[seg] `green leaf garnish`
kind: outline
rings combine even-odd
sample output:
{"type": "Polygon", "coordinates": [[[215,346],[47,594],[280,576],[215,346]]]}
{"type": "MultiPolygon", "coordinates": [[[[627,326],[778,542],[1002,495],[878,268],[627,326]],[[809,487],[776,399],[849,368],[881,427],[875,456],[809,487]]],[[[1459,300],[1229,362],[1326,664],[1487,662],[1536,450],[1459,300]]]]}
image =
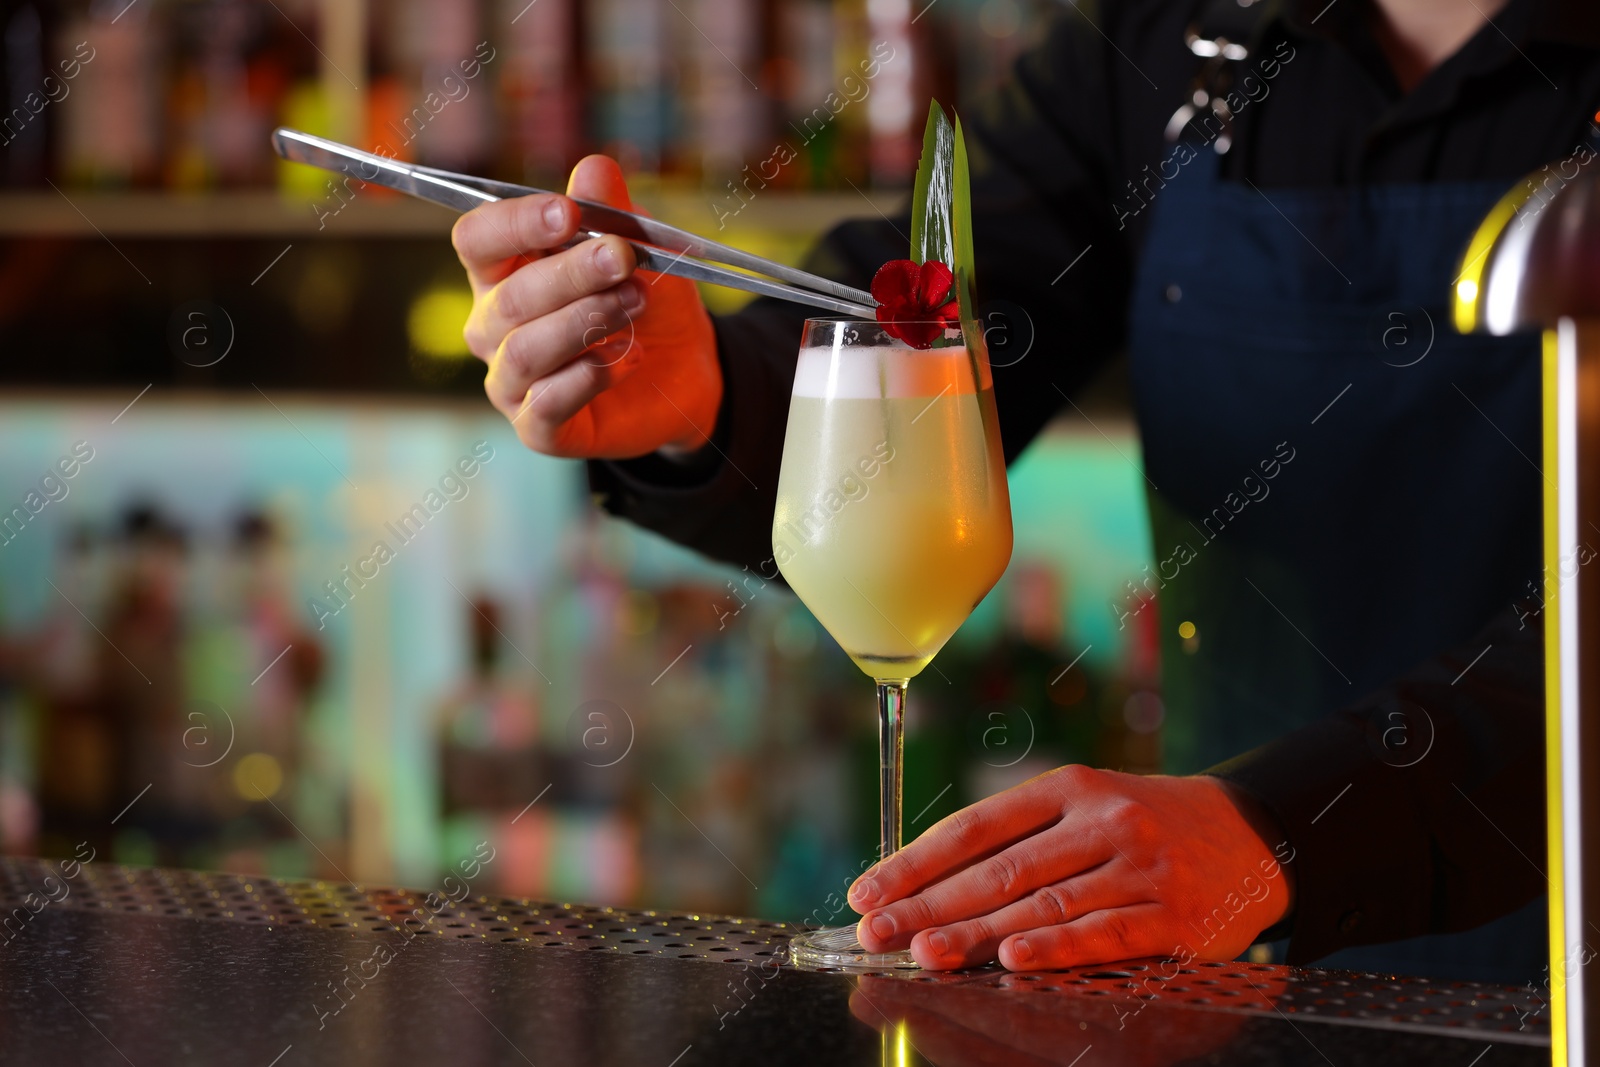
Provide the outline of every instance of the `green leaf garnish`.
{"type": "Polygon", "coordinates": [[[931,101],[923,141],[923,149],[914,184],[910,259],[916,263],[938,260],[950,268],[956,280],[955,291],[961,322],[971,336],[976,327],[974,265],[975,259],[972,230],[970,176],[964,136],[958,116],[953,126],[938,101],[931,101]]]}
{"type": "Polygon", "coordinates": [[[937,101],[931,101],[923,141],[923,149],[914,185],[910,258],[919,264],[931,259],[939,260],[955,271],[955,239],[952,225],[953,171],[952,165],[956,150],[954,129],[937,101]]]}
{"type": "Polygon", "coordinates": [[[960,119],[957,115],[954,129],[952,163],[952,222],[954,261],[949,263],[955,276],[961,319],[964,327],[976,326],[974,269],[975,257],[971,211],[971,196],[969,166],[960,119]]]}

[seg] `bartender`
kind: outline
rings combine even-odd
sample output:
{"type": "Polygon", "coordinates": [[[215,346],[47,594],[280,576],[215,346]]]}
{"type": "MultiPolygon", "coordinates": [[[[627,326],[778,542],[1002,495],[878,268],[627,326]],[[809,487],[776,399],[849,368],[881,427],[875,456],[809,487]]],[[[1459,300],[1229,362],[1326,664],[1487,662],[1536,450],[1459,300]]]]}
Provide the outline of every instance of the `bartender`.
{"type": "MultiPolygon", "coordinates": [[[[1522,982],[1542,979],[1545,955],[1541,605],[1549,582],[1540,559],[1540,363],[1535,340],[1455,336],[1446,311],[1461,251],[1476,225],[1506,189],[1549,162],[1543,182],[1593,161],[1600,86],[1600,10],[1589,0],[1180,0],[1107,0],[1092,16],[1073,8],[981,109],[967,113],[980,300],[1007,300],[1035,333],[1027,355],[993,371],[1005,453],[1012,460],[1116,352],[1127,352],[1147,478],[1168,714],[1199,742],[1202,759],[1180,777],[1062,768],[958,812],[858,879],[850,893],[868,949],[909,947],[926,968],[998,961],[1012,969],[1056,968],[1152,954],[1231,959],[1259,940],[1287,939],[1286,960],[1522,982]]],[[[636,272],[627,244],[611,235],[558,251],[577,231],[575,206],[554,194],[487,205],[460,220],[453,240],[476,293],[466,339],[489,367],[485,390],[531,450],[590,460],[590,482],[610,511],[724,561],[756,567],[771,557],[770,528],[802,311],[770,300],[712,319],[688,281],[636,272]]],[[[846,222],[822,239],[806,268],[864,288],[881,263],[905,256],[906,217],[846,222]]],[[[591,156],[574,169],[568,194],[630,206],[617,164],[591,156]]],[[[1142,609],[1143,594],[1111,608],[1122,616],[1142,609]]]]}

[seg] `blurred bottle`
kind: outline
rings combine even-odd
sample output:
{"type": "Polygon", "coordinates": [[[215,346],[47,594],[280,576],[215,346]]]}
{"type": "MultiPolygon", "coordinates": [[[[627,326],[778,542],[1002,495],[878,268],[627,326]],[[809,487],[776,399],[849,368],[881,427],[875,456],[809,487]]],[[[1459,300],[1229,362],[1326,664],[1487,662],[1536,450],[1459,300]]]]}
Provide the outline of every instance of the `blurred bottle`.
{"type": "MultiPolygon", "coordinates": [[[[284,125],[321,136],[332,134],[332,109],[323,85],[316,78],[300,77],[291,84],[283,100],[280,120],[284,125]]],[[[279,160],[276,164],[279,188],[291,198],[316,201],[335,197],[335,181],[328,173],[319,169],[279,160]]]]}
{"type": "Polygon", "coordinates": [[[691,23],[691,31],[680,38],[687,44],[687,82],[690,88],[690,112],[681,153],[687,168],[695,168],[714,185],[740,174],[747,165],[756,168],[772,147],[761,142],[770,136],[767,100],[756,80],[761,76],[763,32],[760,5],[749,0],[692,0],[681,5],[682,20],[691,23]]]}
{"type": "MultiPolygon", "coordinates": [[[[318,35],[316,27],[295,22],[281,15],[269,24],[270,39],[258,60],[262,72],[252,74],[252,80],[262,82],[263,91],[270,90],[275,101],[275,122],[322,136],[334,136],[334,108],[323,77],[324,61],[312,39],[318,35]]],[[[314,168],[288,163],[269,156],[275,183],[290,199],[316,201],[332,195],[328,174],[314,168]]]]}
{"type": "Polygon", "coordinates": [[[816,108],[824,107],[828,94],[834,91],[834,63],[838,33],[833,0],[792,0],[779,6],[773,82],[782,102],[784,123],[778,135],[797,154],[792,181],[817,186],[837,181],[838,153],[842,138],[842,127],[830,121],[819,123],[816,108]]]}
{"type": "MultiPolygon", "coordinates": [[[[409,17],[408,9],[386,6],[372,12],[371,41],[368,54],[367,96],[365,109],[366,129],[358,147],[405,162],[417,162],[419,147],[415,137],[407,132],[405,118],[416,104],[416,72],[402,54],[407,46],[399,27],[409,17]]],[[[378,198],[401,195],[383,187],[368,185],[362,195],[378,198]]]]}
{"type": "Polygon", "coordinates": [[[472,658],[468,673],[440,704],[440,736],[441,776],[445,810],[516,813],[543,788],[546,780],[537,746],[539,734],[539,708],[528,687],[502,675],[503,615],[495,601],[482,596],[473,601],[467,613],[472,658]]]}
{"type": "Polygon", "coordinates": [[[529,6],[528,0],[500,0],[500,38],[506,43],[498,62],[498,85],[507,115],[503,127],[507,172],[516,180],[564,190],[567,173],[582,153],[583,137],[584,74],[579,54],[579,29],[576,0],[541,0],[529,6]]]}
{"type": "Polygon", "coordinates": [[[1162,622],[1159,599],[1152,596],[1144,608],[1131,618],[1122,663],[1102,705],[1102,717],[1105,725],[1100,756],[1102,765],[1137,773],[1156,773],[1163,769],[1164,747],[1167,738],[1165,706],[1161,693],[1160,649],[1160,629],[1162,622]]]}
{"type": "Polygon", "coordinates": [[[282,780],[291,787],[297,780],[304,761],[305,721],[309,701],[324,673],[325,651],[292,595],[291,582],[283,557],[284,547],[276,523],[263,511],[247,510],[236,518],[232,550],[235,585],[234,622],[241,634],[241,677],[249,676],[248,695],[241,694],[238,705],[250,721],[250,751],[263,753],[280,766],[282,780]]]}
{"type": "Polygon", "coordinates": [[[921,149],[921,137],[926,115],[922,98],[917,95],[918,64],[914,63],[912,29],[913,25],[912,0],[868,0],[864,54],[882,47],[895,57],[878,74],[866,103],[870,142],[870,171],[874,186],[893,187],[908,184],[915,173],[921,149]]]}
{"type": "Polygon", "coordinates": [[[414,146],[416,160],[428,165],[474,173],[484,172],[493,161],[493,67],[499,56],[485,36],[479,0],[408,0],[387,12],[393,21],[390,31],[400,83],[411,99],[403,101],[399,122],[391,122],[388,132],[400,150],[414,146]]]}
{"type": "Polygon", "coordinates": [[[117,801],[132,805],[117,827],[118,835],[139,835],[138,854],[119,849],[119,856],[179,866],[190,848],[215,836],[217,818],[208,801],[211,780],[184,767],[187,702],[184,656],[188,634],[185,591],[189,554],[186,533],[152,504],[129,507],[123,518],[119,554],[102,626],[105,642],[98,659],[98,706],[111,724],[116,767],[112,780],[117,801]]]}
{"type": "Polygon", "coordinates": [[[4,112],[0,119],[0,185],[17,186],[43,185],[47,176],[49,132],[56,117],[49,110],[69,94],[71,87],[51,65],[46,53],[47,29],[38,4],[26,3],[16,7],[0,25],[4,40],[4,112]]]}
{"type": "Polygon", "coordinates": [[[26,643],[29,662],[18,667],[39,713],[36,790],[40,813],[40,849],[45,855],[69,855],[76,843],[87,840],[98,850],[106,848],[117,801],[113,725],[100,699],[101,681],[99,670],[102,642],[80,610],[93,616],[102,615],[97,546],[89,529],[80,527],[71,532],[62,547],[53,580],[63,592],[39,629],[26,643]]]}
{"type": "Polygon", "coordinates": [[[591,67],[594,80],[589,121],[602,150],[618,159],[627,173],[659,174],[669,165],[669,148],[679,133],[673,98],[666,90],[675,75],[668,50],[675,28],[667,20],[679,17],[665,0],[592,0],[584,6],[591,67]]]}
{"type": "Polygon", "coordinates": [[[74,86],[74,106],[61,108],[63,171],[69,181],[80,186],[119,187],[154,184],[160,173],[160,102],[158,88],[160,45],[153,23],[153,4],[127,6],[120,0],[93,0],[86,15],[68,21],[58,39],[57,52],[70,55],[79,42],[87,42],[94,58],[84,63],[74,86]]]}
{"type": "Polygon", "coordinates": [[[502,670],[505,617],[496,601],[480,596],[471,603],[464,618],[470,635],[471,661],[466,675],[439,703],[437,741],[446,855],[442,858],[446,866],[465,851],[469,842],[487,840],[498,855],[489,877],[501,891],[525,895],[538,893],[548,887],[552,829],[549,803],[535,812],[529,803],[541,797],[549,779],[550,767],[539,747],[539,706],[531,687],[502,670]]]}
{"type": "Polygon", "coordinates": [[[263,43],[265,19],[275,14],[270,8],[253,0],[215,0],[202,8],[202,67],[207,103],[203,125],[203,135],[217,183],[230,188],[260,183],[271,158],[265,147],[276,108],[277,78],[269,61],[256,67],[252,78],[250,56],[263,43]]]}
{"type": "Polygon", "coordinates": [[[180,54],[169,67],[169,85],[166,97],[166,119],[168,150],[164,170],[164,184],[170,189],[185,191],[207,188],[215,183],[215,175],[205,135],[207,98],[205,78],[194,56],[180,54]]]}

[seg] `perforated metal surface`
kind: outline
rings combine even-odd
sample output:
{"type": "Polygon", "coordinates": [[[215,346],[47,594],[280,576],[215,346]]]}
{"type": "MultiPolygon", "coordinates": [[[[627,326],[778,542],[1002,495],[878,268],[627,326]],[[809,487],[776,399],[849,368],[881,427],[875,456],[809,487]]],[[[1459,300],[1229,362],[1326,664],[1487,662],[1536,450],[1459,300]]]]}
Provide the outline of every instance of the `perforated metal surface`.
{"type": "MultiPolygon", "coordinates": [[[[55,863],[0,858],[0,916],[9,930],[42,908],[141,913],[153,916],[287,928],[314,928],[366,935],[403,935],[407,930],[434,937],[522,946],[787,967],[787,940],[800,929],[790,924],[707,915],[593,907],[478,895],[454,901],[424,892],[321,882],[284,881],[229,874],[124,868],[101,863],[84,865],[74,879],[64,879],[55,863]]],[[[1149,960],[1039,974],[1013,974],[994,968],[949,973],[885,972],[881,975],[918,983],[969,984],[1030,996],[1112,998],[1132,1012],[1147,1004],[1439,1033],[1493,1035],[1496,1040],[1536,1045],[1550,1043],[1546,1005],[1532,990],[1470,982],[1431,982],[1420,978],[1237,963],[1200,963],[1177,970],[1170,962],[1149,960]]]]}
{"type": "Polygon", "coordinates": [[[222,873],[126,868],[97,863],[83,866],[76,879],[65,880],[56,866],[30,859],[0,859],[0,906],[8,915],[34,893],[34,905],[56,896],[60,901],[46,906],[87,910],[109,909],[162,916],[292,927],[311,927],[357,933],[415,933],[449,938],[758,964],[786,954],[786,942],[794,930],[786,924],[691,914],[595,907],[476,895],[453,901],[447,894],[322,882],[274,880],[222,873]],[[46,886],[46,876],[68,892],[46,886]]]}
{"type": "Polygon", "coordinates": [[[1156,961],[1135,962],[1045,974],[1006,974],[997,978],[997,987],[1039,994],[1130,998],[1136,1001],[1159,1001],[1208,1009],[1299,1017],[1312,1016],[1321,1021],[1450,1032],[1487,1031],[1527,1044],[1549,1044],[1545,1002],[1526,989],[1463,981],[1443,982],[1408,976],[1364,974],[1333,970],[1201,961],[1182,969],[1156,961]]]}

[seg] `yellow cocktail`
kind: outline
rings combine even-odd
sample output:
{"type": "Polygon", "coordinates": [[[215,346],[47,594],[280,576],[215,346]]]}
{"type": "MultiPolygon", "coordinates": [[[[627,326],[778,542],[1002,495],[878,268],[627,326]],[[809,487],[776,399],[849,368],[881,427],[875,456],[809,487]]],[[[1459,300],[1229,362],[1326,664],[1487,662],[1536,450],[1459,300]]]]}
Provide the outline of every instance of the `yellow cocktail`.
{"type": "MultiPolygon", "coordinates": [[[[960,329],[950,329],[931,350],[912,349],[869,322],[808,321],[793,388],[773,531],[775,559],[789,585],[863,671],[878,682],[882,787],[880,854],[886,857],[901,846],[901,716],[907,682],[922,670],[999,579],[1011,555],[1012,535],[1009,498],[987,361],[980,337],[969,347],[960,329]]],[[[854,943],[853,928],[809,934],[794,941],[797,962],[832,966],[914,966],[905,952],[873,956],[854,943]]]]}

